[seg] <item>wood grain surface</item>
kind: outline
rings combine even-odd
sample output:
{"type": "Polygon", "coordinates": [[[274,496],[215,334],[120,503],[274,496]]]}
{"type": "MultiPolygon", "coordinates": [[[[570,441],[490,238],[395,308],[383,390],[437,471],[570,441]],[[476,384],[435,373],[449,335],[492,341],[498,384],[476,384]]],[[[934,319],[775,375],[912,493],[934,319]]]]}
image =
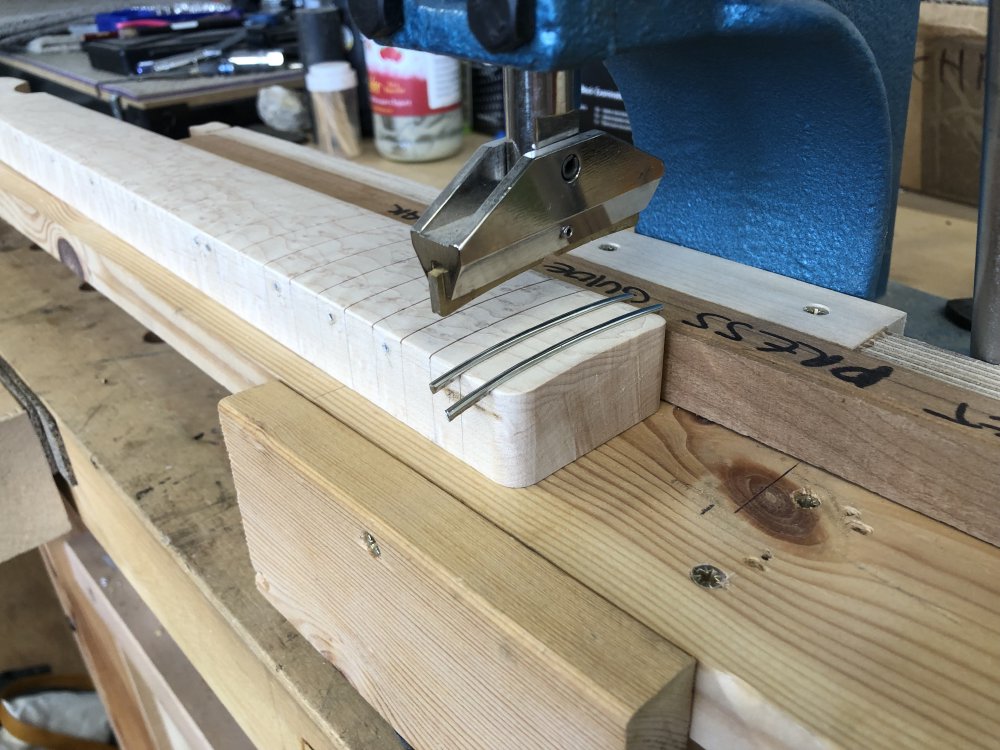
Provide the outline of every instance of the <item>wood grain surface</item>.
{"type": "Polygon", "coordinates": [[[62,540],[67,562],[77,589],[89,601],[122,656],[142,708],[142,713],[155,739],[157,748],[165,750],[251,750],[252,744],[160,623],[90,533],[79,531],[62,540]]]}
{"type": "Polygon", "coordinates": [[[304,741],[314,750],[399,750],[394,732],[256,590],[217,417],[217,403],[227,393],[166,345],[146,342],[144,328],[98,293],[79,290],[81,280],[43,253],[21,250],[0,256],[0,350],[56,416],[79,482],[73,494],[84,522],[256,746],[276,750],[302,750],[304,741]]]}
{"type": "Polygon", "coordinates": [[[429,312],[427,281],[411,246],[407,227],[389,218],[49,96],[14,91],[11,78],[0,82],[0,160],[263,331],[500,483],[512,486],[531,484],[650,414],[658,406],[657,385],[662,369],[663,321],[653,315],[636,318],[565,349],[500,386],[455,421],[447,420],[445,408],[508,367],[569,337],[629,311],[624,303],[610,305],[548,329],[474,368],[441,392],[432,395],[428,382],[487,347],[529,327],[600,298],[602,294],[538,276],[523,275],[495,289],[456,315],[443,319],[429,312]]]}
{"type": "Polygon", "coordinates": [[[272,383],[226,399],[219,405],[250,552],[262,592],[416,747],[490,750],[499,747],[596,750],[687,747],[694,661],[368,441],[280,383],[272,383]]]}

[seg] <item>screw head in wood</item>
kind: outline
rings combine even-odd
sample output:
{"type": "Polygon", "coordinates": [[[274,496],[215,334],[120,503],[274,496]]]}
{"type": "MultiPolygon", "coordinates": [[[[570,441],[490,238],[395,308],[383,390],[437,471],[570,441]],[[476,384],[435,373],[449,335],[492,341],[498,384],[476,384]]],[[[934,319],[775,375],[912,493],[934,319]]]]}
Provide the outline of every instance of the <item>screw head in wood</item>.
{"type": "Polygon", "coordinates": [[[700,564],[695,566],[691,569],[690,576],[691,580],[698,585],[704,588],[711,589],[716,589],[723,588],[726,584],[728,577],[726,573],[714,565],[708,564],[700,564]]]}
{"type": "Polygon", "coordinates": [[[795,491],[792,495],[792,498],[799,508],[806,509],[813,509],[819,507],[823,501],[808,488],[804,488],[795,491]]]}
{"type": "Polygon", "coordinates": [[[381,555],[380,547],[377,541],[371,533],[365,531],[363,537],[366,546],[372,557],[378,559],[381,555]]]}
{"type": "Polygon", "coordinates": [[[812,315],[821,316],[828,315],[832,311],[826,306],[821,304],[814,303],[803,306],[803,311],[812,315]]]}

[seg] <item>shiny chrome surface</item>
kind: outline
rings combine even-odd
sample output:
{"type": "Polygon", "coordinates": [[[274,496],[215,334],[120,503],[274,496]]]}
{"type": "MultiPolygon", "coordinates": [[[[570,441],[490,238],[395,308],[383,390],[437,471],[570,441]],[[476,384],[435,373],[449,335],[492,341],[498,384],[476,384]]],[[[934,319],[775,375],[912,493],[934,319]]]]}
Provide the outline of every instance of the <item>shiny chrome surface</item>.
{"type": "Polygon", "coordinates": [[[602,299],[569,311],[531,327],[487,348],[478,354],[468,359],[437,378],[430,383],[430,389],[432,393],[436,393],[473,367],[508,349],[520,342],[554,326],[613,303],[625,301],[633,297],[633,293],[624,293],[602,299]]]}
{"type": "Polygon", "coordinates": [[[579,116],[580,82],[577,70],[564,70],[545,72],[529,71],[506,67],[503,72],[505,112],[505,125],[508,139],[513,143],[518,156],[579,132],[579,116]]]}
{"type": "Polygon", "coordinates": [[[990,5],[988,13],[988,35],[984,122],[982,145],[980,202],[972,321],[971,356],[993,364],[1000,364],[1000,152],[1000,77],[1000,2],[994,0],[990,5]]]}
{"type": "Polygon", "coordinates": [[[470,408],[500,385],[532,366],[586,339],[646,314],[663,310],[663,304],[658,303],[646,307],[634,310],[587,329],[565,339],[537,353],[504,371],[457,401],[446,409],[446,416],[450,422],[470,408]]]}
{"type": "Polygon", "coordinates": [[[601,131],[588,131],[517,156],[516,145],[507,139],[483,145],[411,230],[412,241],[430,284],[432,308],[439,314],[448,314],[488,289],[536,264],[549,254],[564,252],[614,231],[633,226],[655,190],[663,173],[663,162],[601,131]]]}

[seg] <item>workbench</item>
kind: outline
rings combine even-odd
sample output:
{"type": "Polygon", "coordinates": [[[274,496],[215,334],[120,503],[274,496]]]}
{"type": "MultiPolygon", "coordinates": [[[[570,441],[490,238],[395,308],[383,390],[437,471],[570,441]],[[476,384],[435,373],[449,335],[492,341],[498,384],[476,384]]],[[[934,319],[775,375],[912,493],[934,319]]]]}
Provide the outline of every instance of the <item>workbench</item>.
{"type": "MultiPolygon", "coordinates": [[[[1000,559],[997,548],[667,403],[645,421],[531,488],[512,490],[494,485],[53,197],[6,169],[0,172],[0,215],[65,264],[24,247],[0,255],[0,353],[40,397],[57,421],[78,482],[71,493],[80,517],[254,744],[259,748],[381,750],[400,746],[392,728],[262,596],[254,580],[216,411],[225,395],[278,379],[299,393],[279,397],[313,403],[303,439],[328,420],[341,431],[335,453],[349,456],[377,450],[389,479],[409,477],[409,491],[423,492],[471,523],[484,520],[523,554],[553,568],[533,584],[543,591],[559,576],[568,576],[697,659],[691,746],[714,748],[873,748],[990,747],[997,737],[1000,559]],[[727,587],[707,591],[689,573],[705,562],[729,572],[727,587]]],[[[971,267],[973,219],[964,209],[903,197],[897,224],[894,274],[941,296],[956,294],[971,267]],[[930,262],[911,252],[934,238],[930,262]],[[933,263],[949,271],[920,274],[933,263]]],[[[316,170],[258,153],[287,179],[317,180],[316,170]]],[[[458,161],[425,170],[414,168],[421,180],[442,185],[458,161]]],[[[433,705],[422,695],[411,696],[417,707],[433,705]]],[[[482,732],[487,732],[490,707],[484,704],[482,732]]]]}

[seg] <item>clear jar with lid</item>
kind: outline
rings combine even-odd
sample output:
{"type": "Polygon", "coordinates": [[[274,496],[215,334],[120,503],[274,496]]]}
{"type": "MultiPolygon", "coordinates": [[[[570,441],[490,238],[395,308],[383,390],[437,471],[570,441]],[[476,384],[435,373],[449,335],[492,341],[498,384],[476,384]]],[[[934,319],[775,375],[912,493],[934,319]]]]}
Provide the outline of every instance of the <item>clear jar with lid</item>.
{"type": "Polygon", "coordinates": [[[316,63],[308,68],[306,76],[306,88],[310,93],[313,113],[315,138],[318,146],[325,152],[355,158],[361,154],[360,141],[361,137],[357,91],[357,74],[347,61],[330,61],[316,63]]]}
{"type": "Polygon", "coordinates": [[[365,37],[364,46],[376,149],[384,158],[407,162],[431,161],[453,155],[461,149],[464,125],[461,104],[461,72],[459,62],[453,58],[399,48],[385,47],[365,37]]]}

